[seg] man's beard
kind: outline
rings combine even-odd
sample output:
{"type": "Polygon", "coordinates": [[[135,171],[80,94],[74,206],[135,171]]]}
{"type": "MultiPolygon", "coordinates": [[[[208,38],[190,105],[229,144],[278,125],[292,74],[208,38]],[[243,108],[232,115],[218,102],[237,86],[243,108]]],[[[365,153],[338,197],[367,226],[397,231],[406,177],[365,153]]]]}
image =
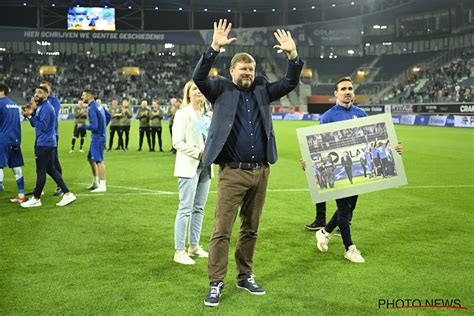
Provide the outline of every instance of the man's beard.
{"type": "Polygon", "coordinates": [[[237,84],[239,87],[247,89],[248,88],[252,85],[253,82],[251,78],[245,77],[242,78],[242,77],[237,80],[237,84]],[[248,80],[245,80],[246,79],[248,80]]]}
{"type": "Polygon", "coordinates": [[[39,104],[43,103],[46,99],[47,98],[35,97],[34,96],[34,101],[38,104],[39,104]]]}

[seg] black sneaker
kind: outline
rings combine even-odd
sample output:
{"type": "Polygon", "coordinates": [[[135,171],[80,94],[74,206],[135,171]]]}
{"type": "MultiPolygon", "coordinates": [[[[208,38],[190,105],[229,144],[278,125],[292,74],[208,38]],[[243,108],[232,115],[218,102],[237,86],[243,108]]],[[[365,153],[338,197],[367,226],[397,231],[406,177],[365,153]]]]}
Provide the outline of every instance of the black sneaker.
{"type": "Polygon", "coordinates": [[[323,221],[315,220],[313,223],[304,225],[304,227],[308,230],[312,231],[316,231],[321,229],[325,227],[326,225],[327,224],[323,221]]]}
{"type": "Polygon", "coordinates": [[[61,188],[59,187],[57,187],[53,195],[56,196],[63,196],[64,193],[63,193],[61,188]]]}
{"type": "Polygon", "coordinates": [[[217,306],[219,305],[219,301],[222,291],[224,287],[224,283],[225,282],[221,281],[210,282],[210,287],[208,295],[205,297],[204,301],[204,305],[212,307],[217,306]]]}
{"type": "Polygon", "coordinates": [[[265,290],[258,285],[255,280],[253,275],[249,272],[245,277],[245,279],[243,280],[238,281],[237,286],[237,288],[245,289],[252,294],[257,295],[262,295],[266,294],[265,290]]]}

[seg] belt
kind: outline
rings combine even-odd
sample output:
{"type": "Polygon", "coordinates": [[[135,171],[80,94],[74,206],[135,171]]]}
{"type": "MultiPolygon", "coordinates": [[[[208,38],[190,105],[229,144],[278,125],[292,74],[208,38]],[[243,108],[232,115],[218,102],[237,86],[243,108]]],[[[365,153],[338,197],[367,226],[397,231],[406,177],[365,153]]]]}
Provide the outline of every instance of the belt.
{"type": "Polygon", "coordinates": [[[252,170],[256,169],[261,168],[266,165],[267,165],[267,163],[259,162],[248,163],[244,162],[230,162],[225,164],[232,169],[252,170]]]}

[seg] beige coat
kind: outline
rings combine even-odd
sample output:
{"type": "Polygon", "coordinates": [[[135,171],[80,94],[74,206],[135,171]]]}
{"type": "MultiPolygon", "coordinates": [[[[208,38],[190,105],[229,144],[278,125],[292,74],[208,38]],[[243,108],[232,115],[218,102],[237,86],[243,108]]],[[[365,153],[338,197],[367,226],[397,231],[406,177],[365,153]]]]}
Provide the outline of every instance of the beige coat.
{"type": "MultiPolygon", "coordinates": [[[[173,127],[172,125],[172,139],[173,147],[177,150],[175,163],[174,176],[179,177],[191,178],[195,176],[200,163],[201,156],[204,149],[204,141],[202,135],[195,126],[198,118],[191,104],[189,104],[175,112],[173,127]]],[[[213,177],[213,171],[211,166],[211,177],[213,177]]]]}

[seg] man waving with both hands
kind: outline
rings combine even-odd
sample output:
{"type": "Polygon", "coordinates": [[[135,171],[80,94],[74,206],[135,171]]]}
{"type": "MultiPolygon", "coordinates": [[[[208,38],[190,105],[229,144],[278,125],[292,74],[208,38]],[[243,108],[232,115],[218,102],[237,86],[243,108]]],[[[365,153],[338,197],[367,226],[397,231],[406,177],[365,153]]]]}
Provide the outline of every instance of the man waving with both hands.
{"type": "Polygon", "coordinates": [[[237,268],[237,287],[256,295],[265,295],[265,290],[256,283],[253,273],[253,256],[258,234],[259,221],[264,203],[271,164],[278,160],[270,107],[271,102],[284,96],[293,90],[298,84],[303,62],[299,59],[295,43],[288,31],[278,29],[274,34],[278,44],[273,47],[284,51],[288,57],[287,73],[281,80],[270,82],[264,77],[255,77],[255,59],[248,53],[236,53],[232,59],[230,69],[231,81],[222,77],[210,78],[208,74],[221,48],[235,42],[237,38],[228,38],[232,24],[222,19],[214,23],[214,31],[211,47],[203,54],[194,71],[193,80],[203,94],[214,106],[214,112],[202,160],[203,165],[219,164],[220,168],[218,182],[215,218],[209,249],[208,275],[210,283],[209,293],[204,300],[205,306],[217,306],[224,287],[224,280],[227,272],[229,244],[231,232],[240,206],[240,230],[235,253],[237,268]]]}

